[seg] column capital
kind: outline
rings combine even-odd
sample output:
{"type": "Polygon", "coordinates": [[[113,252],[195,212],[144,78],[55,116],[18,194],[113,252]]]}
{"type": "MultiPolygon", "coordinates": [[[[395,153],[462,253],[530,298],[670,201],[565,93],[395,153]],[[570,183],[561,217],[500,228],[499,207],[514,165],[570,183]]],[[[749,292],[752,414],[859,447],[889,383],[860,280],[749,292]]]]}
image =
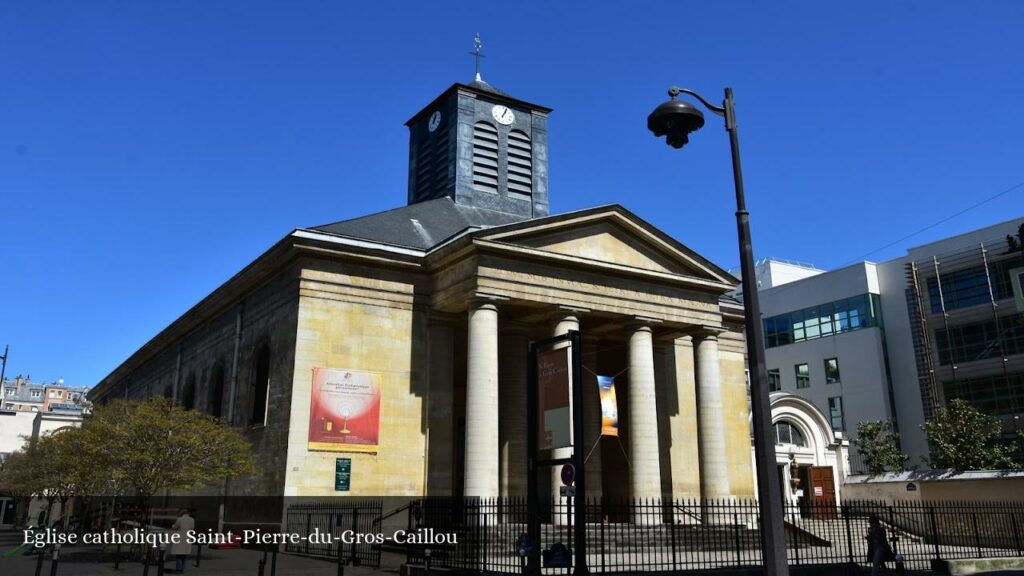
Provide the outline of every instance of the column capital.
{"type": "Polygon", "coordinates": [[[506,302],[510,299],[499,296],[482,293],[471,293],[467,299],[469,310],[483,308],[487,308],[497,310],[498,304],[506,302]]]}
{"type": "Polygon", "coordinates": [[[630,320],[626,321],[623,325],[626,330],[631,333],[641,331],[653,332],[654,326],[661,323],[660,319],[638,316],[633,316],[630,320]]]}
{"type": "Polygon", "coordinates": [[[562,322],[570,319],[578,324],[584,312],[587,312],[587,310],[577,308],[565,307],[561,306],[553,310],[548,315],[549,323],[556,326],[562,322]]]}
{"type": "Polygon", "coordinates": [[[691,332],[691,336],[696,340],[717,340],[720,335],[729,331],[721,326],[698,326],[691,332]]]}

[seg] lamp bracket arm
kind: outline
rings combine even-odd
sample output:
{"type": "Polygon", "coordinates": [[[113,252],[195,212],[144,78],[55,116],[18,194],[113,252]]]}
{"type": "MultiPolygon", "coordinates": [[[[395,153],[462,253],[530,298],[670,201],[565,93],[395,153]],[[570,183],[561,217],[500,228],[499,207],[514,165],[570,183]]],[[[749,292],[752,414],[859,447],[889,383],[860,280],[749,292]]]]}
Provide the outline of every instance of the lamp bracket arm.
{"type": "Polygon", "coordinates": [[[674,100],[679,94],[687,94],[697,99],[709,110],[717,115],[725,117],[726,113],[726,108],[721,106],[717,106],[713,104],[696,92],[692,90],[675,86],[671,86],[668,91],[668,95],[674,100]]]}

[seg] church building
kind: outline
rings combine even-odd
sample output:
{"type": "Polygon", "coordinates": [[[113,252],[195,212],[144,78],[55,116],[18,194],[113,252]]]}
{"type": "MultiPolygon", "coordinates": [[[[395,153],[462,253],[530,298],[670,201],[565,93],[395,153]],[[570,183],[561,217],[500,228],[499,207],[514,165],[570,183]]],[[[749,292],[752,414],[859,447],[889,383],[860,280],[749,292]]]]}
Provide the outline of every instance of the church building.
{"type": "MultiPolygon", "coordinates": [[[[164,395],[184,407],[207,412],[242,430],[255,449],[257,472],[228,484],[230,495],[313,496],[523,496],[526,492],[527,344],[577,329],[582,335],[585,435],[588,494],[620,498],[753,498],[754,490],[741,304],[725,295],[739,283],[732,275],[618,204],[553,214],[548,183],[548,119],[551,109],[505,94],[477,77],[472,83],[456,83],[410,118],[407,206],[291,232],[135,352],[91,391],[93,402],[164,395]],[[602,412],[597,375],[614,376],[618,417],[615,434],[602,436],[602,412]]],[[[542,489],[557,494],[555,481],[544,480],[542,489]]]]}

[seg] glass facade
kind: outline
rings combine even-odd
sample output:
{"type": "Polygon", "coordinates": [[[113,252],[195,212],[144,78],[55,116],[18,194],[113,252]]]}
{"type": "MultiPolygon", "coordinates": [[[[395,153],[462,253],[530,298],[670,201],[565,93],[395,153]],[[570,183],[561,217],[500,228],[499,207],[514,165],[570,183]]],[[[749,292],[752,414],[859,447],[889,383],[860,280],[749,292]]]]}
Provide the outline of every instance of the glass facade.
{"type": "Polygon", "coordinates": [[[795,365],[794,370],[795,368],[796,386],[798,388],[807,388],[810,384],[810,376],[808,364],[804,363],[795,365]]]}
{"type": "Polygon", "coordinates": [[[943,390],[946,402],[956,398],[962,399],[983,412],[995,415],[1005,415],[1024,412],[1024,371],[1005,375],[1001,374],[969,379],[961,379],[943,382],[943,390]]]}
{"type": "Polygon", "coordinates": [[[818,338],[868,327],[881,326],[881,310],[878,294],[863,294],[857,296],[764,319],[765,344],[767,348],[818,338]]]}
{"type": "MultiPolygon", "coordinates": [[[[990,302],[989,287],[984,264],[941,274],[942,292],[942,299],[940,299],[939,284],[934,276],[927,279],[927,286],[932,314],[942,313],[943,305],[947,311],[990,302]]],[[[1014,297],[1008,270],[1024,265],[1024,258],[1015,257],[1009,259],[990,263],[988,268],[991,276],[993,297],[997,300],[1014,297]]]]}
{"type": "Polygon", "coordinates": [[[829,358],[824,360],[824,367],[826,382],[828,384],[835,384],[840,382],[840,376],[838,360],[837,358],[829,358]]]}
{"type": "Polygon", "coordinates": [[[1007,356],[1024,353],[1024,315],[1017,314],[1001,317],[997,320],[993,319],[956,326],[948,330],[940,329],[935,331],[936,346],[940,365],[947,365],[999,357],[1001,353],[1007,356]]]}

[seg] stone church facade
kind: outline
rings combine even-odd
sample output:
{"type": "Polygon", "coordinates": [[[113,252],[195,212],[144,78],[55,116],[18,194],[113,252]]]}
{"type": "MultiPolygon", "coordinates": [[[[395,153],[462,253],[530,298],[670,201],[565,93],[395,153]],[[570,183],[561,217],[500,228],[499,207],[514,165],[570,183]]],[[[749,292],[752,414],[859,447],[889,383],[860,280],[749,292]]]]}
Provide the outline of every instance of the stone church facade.
{"type": "Polygon", "coordinates": [[[749,498],[754,496],[741,305],[724,295],[738,284],[736,278],[617,204],[550,216],[547,180],[547,108],[516,99],[479,80],[453,86],[411,119],[408,205],[399,209],[292,232],[148,342],[93,389],[93,401],[164,395],[187,407],[206,411],[243,430],[256,451],[257,472],[227,485],[228,494],[288,496],[525,496],[527,343],[573,330],[583,334],[585,446],[596,446],[587,462],[588,494],[638,498],[749,498]],[[320,449],[309,441],[315,370],[327,368],[373,374],[379,384],[379,437],[371,450],[320,449]],[[619,436],[600,439],[600,400],[594,374],[618,374],[619,436]],[[336,462],[341,457],[351,460],[351,483],[346,492],[336,492],[336,462]]]}

